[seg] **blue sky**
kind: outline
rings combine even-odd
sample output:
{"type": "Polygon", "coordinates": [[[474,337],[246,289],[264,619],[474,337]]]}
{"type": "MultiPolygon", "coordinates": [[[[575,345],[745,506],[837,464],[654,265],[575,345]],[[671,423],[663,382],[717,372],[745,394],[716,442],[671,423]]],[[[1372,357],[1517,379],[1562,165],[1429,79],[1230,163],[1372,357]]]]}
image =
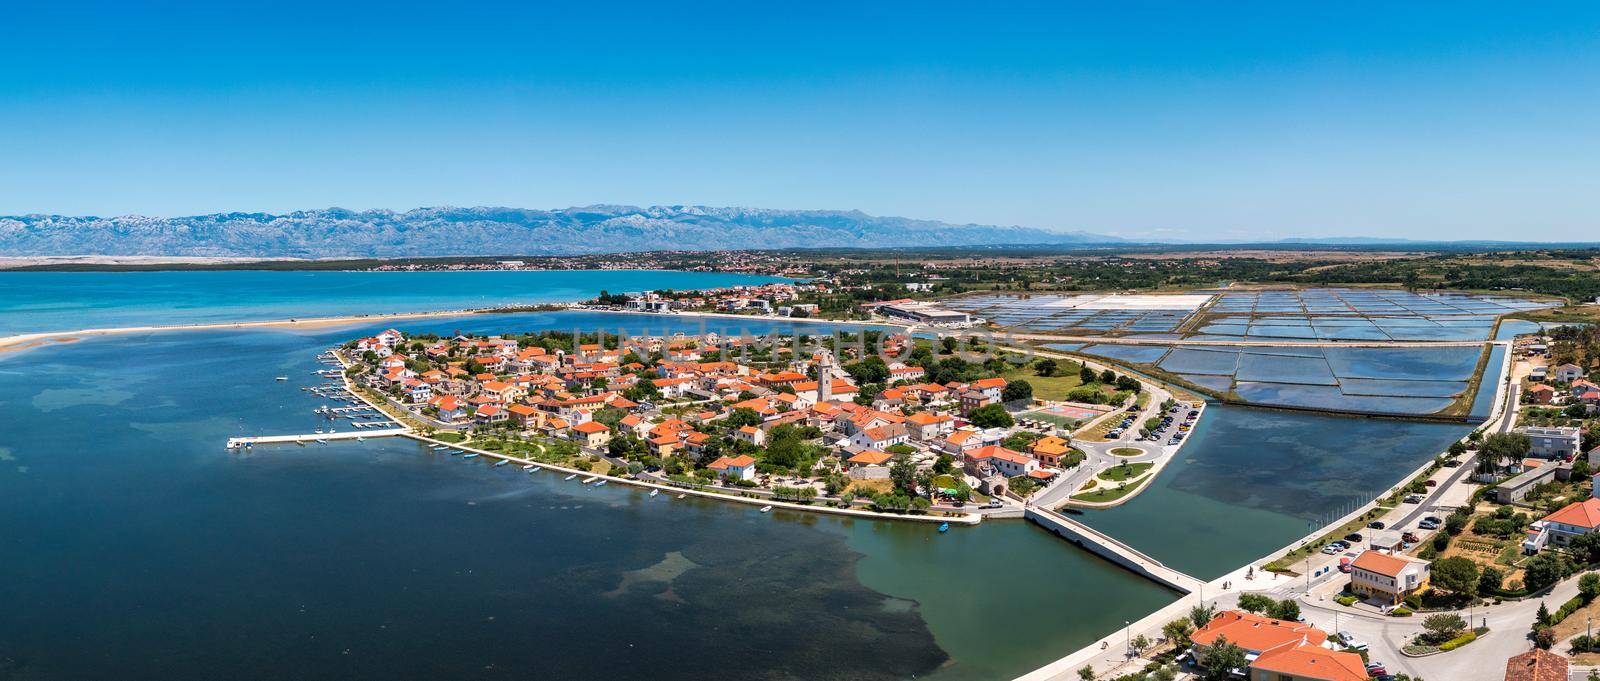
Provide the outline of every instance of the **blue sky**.
{"type": "Polygon", "coordinates": [[[1514,10],[1506,3],[982,3],[473,3],[39,2],[0,3],[0,213],[185,215],[204,212],[474,205],[546,208],[608,203],[858,209],[877,214],[1087,231],[1141,238],[1226,239],[1360,235],[1429,238],[1600,239],[1600,4],[1552,2],[1514,10]]]}

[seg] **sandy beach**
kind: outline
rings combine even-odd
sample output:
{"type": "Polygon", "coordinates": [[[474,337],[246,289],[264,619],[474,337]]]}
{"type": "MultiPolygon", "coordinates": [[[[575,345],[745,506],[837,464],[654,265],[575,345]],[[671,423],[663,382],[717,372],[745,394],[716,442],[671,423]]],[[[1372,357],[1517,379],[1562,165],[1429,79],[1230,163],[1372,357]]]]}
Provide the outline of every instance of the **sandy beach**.
{"type": "Polygon", "coordinates": [[[0,353],[18,351],[53,343],[78,341],[85,337],[157,332],[268,328],[313,328],[376,321],[457,316],[478,313],[487,310],[449,310],[443,311],[381,314],[256,321],[227,322],[183,325],[157,325],[87,329],[69,331],[20,334],[0,338],[0,353]]]}
{"type": "MultiPolygon", "coordinates": [[[[19,334],[0,338],[0,353],[16,352],[55,343],[74,342],[85,337],[158,332],[282,328],[313,328],[380,321],[447,317],[477,314],[512,313],[528,311],[530,305],[502,307],[306,318],[176,325],[152,325],[19,334]]],[[[876,326],[902,326],[892,322],[765,317],[711,312],[688,312],[660,313],[626,310],[611,310],[583,307],[574,303],[545,304],[540,307],[662,317],[706,317],[839,325],[876,326]]]]}

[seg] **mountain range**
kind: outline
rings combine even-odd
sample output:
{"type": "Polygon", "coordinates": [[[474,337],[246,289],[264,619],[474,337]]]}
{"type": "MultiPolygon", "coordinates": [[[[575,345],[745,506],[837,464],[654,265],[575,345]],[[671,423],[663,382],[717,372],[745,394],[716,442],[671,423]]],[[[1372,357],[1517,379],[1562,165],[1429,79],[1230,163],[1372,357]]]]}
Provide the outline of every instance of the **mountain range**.
{"type": "Polygon", "coordinates": [[[966,224],[868,215],[858,211],[787,210],[685,206],[645,207],[601,205],[554,210],[489,207],[354,211],[337,208],[286,213],[225,213],[180,217],[89,217],[50,215],[0,216],[0,256],[132,256],[294,258],[451,256],[484,255],[559,255],[634,251],[808,248],[862,248],[1036,244],[1061,246],[1124,243],[1115,237],[1021,227],[966,224]]]}

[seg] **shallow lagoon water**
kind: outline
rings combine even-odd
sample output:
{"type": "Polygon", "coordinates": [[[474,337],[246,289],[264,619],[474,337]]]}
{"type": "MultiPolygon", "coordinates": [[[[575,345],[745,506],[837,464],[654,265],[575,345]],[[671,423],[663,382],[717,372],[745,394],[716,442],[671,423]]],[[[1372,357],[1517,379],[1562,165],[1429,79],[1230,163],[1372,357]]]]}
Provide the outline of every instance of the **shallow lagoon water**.
{"type": "Polygon", "coordinates": [[[1357,504],[1364,503],[1471,430],[1469,426],[1283,412],[1212,403],[1190,441],[1152,486],[1127,504],[1109,510],[1085,512],[1082,519],[1174,567],[1204,578],[1214,578],[1291,542],[1357,504]]]}
{"type": "MultiPolygon", "coordinates": [[[[182,332],[97,338],[0,358],[0,429],[8,435],[0,473],[0,518],[5,519],[7,552],[30,560],[0,562],[0,657],[20,679],[371,678],[792,679],[1008,678],[1052,659],[1174,599],[1173,594],[1020,521],[936,533],[931,525],[856,521],[799,513],[758,514],[752,507],[649,496],[617,485],[598,489],[441,455],[403,440],[256,447],[248,456],[226,453],[221,442],[234,435],[308,432],[326,423],[310,412],[321,403],[296,388],[316,383],[314,356],[328,345],[381,328],[370,325],[313,331],[182,332]],[[1000,586],[1022,574],[1032,583],[1029,602],[1018,604],[1000,586]],[[993,627],[997,609],[1029,627],[993,627]]],[[[412,331],[569,329],[574,326],[698,332],[699,319],[589,313],[474,315],[393,324],[412,331]]],[[[706,320],[714,329],[745,320],[706,320]]]]}
{"type": "Polygon", "coordinates": [[[473,307],[577,301],[593,297],[603,289],[616,293],[673,288],[678,290],[788,281],[780,278],[736,274],[643,270],[587,271],[346,272],[340,271],[19,272],[0,272],[0,334],[137,326],[186,324],[463,309],[473,307]]]}
{"type": "MultiPolygon", "coordinates": [[[[458,678],[1005,679],[1040,665],[1170,601],[1174,595],[1022,522],[995,522],[938,535],[927,526],[755,511],[712,501],[667,502],[616,485],[595,489],[449,457],[398,441],[260,448],[245,458],[225,453],[220,442],[233,435],[307,431],[324,424],[309,412],[319,404],[299,391],[322,348],[382,327],[355,323],[340,328],[129,334],[0,356],[0,514],[8,555],[27,555],[27,561],[0,561],[0,672],[27,679],[458,678]]],[[[1084,517],[1195,575],[1226,570],[1293,539],[1312,521],[1396,480],[1403,471],[1380,463],[1423,461],[1458,427],[1288,414],[1214,405],[1179,459],[1134,503],[1084,517]]],[[[414,332],[629,329],[644,333],[826,328],[745,320],[584,313],[479,315],[385,323],[414,332]]],[[[162,310],[135,306],[84,322],[66,312],[67,328],[164,322],[162,310]]],[[[47,312],[0,316],[15,332],[57,327],[47,312]]],[[[592,272],[582,286],[627,290],[592,272]]],[[[468,298],[437,301],[442,309],[478,304],[468,298]]],[[[224,300],[204,314],[233,320],[224,300]]]]}

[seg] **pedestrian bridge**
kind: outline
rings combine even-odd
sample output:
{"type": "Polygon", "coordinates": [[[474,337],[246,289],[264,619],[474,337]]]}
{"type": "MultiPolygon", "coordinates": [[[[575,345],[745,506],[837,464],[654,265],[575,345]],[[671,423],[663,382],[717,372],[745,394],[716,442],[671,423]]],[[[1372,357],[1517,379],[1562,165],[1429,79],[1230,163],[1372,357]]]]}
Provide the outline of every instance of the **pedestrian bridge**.
{"type": "Polygon", "coordinates": [[[1059,513],[1031,505],[1025,512],[1026,517],[1060,537],[1151,580],[1185,594],[1198,592],[1204,585],[1204,581],[1167,566],[1159,561],[1108,535],[1059,513]]]}

